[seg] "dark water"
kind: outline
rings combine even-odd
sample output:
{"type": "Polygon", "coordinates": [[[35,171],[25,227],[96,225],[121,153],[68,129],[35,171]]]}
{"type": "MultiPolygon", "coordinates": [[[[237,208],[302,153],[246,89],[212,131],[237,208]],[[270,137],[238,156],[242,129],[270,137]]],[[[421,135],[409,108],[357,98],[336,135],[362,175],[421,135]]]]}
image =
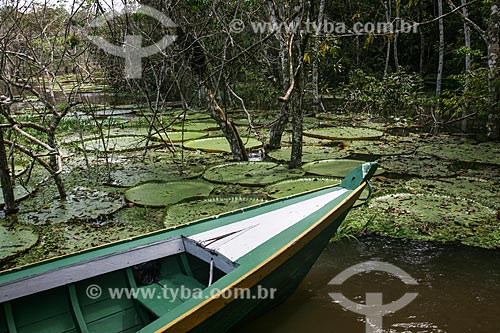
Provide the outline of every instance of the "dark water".
{"type": "Polygon", "coordinates": [[[383,316],[383,332],[476,332],[495,333],[500,332],[500,250],[493,251],[456,245],[450,245],[375,237],[363,237],[357,241],[346,240],[330,245],[324,252],[300,287],[286,302],[260,318],[253,321],[237,331],[241,333],[260,332],[282,333],[287,332],[342,332],[357,333],[365,332],[365,316],[345,310],[330,297],[327,293],[340,292],[355,302],[364,303],[366,292],[382,292],[384,304],[397,300],[407,292],[418,292],[418,296],[412,303],[395,313],[383,316]],[[405,285],[400,279],[384,272],[361,273],[352,277],[339,286],[327,285],[336,275],[353,265],[371,260],[387,262],[401,268],[419,282],[416,286],[405,285]]]}

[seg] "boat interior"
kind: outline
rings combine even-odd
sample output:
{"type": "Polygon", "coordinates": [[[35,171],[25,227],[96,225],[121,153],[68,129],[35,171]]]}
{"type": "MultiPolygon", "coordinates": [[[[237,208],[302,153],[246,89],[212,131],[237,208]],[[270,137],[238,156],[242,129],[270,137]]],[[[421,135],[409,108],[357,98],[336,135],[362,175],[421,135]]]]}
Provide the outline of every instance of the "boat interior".
{"type": "Polygon", "coordinates": [[[53,269],[43,273],[17,279],[0,285],[0,299],[2,306],[0,313],[0,333],[83,333],[88,332],[105,333],[122,333],[135,332],[159,317],[167,313],[236,268],[237,264],[216,251],[208,249],[188,238],[178,237],[168,240],[140,246],[123,251],[99,256],[92,259],[53,269]]]}

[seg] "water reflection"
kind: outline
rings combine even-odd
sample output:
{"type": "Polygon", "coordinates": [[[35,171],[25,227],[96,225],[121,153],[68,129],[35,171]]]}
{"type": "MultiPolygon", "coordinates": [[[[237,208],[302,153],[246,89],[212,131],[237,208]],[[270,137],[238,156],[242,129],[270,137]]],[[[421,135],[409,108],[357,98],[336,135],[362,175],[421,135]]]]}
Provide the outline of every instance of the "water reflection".
{"type": "Polygon", "coordinates": [[[365,332],[365,318],[342,308],[327,295],[332,292],[342,292],[345,296],[358,303],[364,302],[366,292],[383,292],[384,304],[399,299],[405,292],[419,292],[417,299],[404,308],[383,318],[384,332],[419,332],[423,333],[462,332],[500,332],[500,251],[485,250],[456,245],[444,245],[433,243],[375,237],[363,237],[358,241],[346,240],[332,244],[326,249],[305,280],[289,300],[266,315],[234,331],[239,333],[256,332],[341,332],[358,333],[365,332]],[[327,285],[331,279],[348,267],[368,260],[376,260],[394,264],[407,272],[418,281],[419,286],[407,286],[397,278],[386,273],[380,272],[363,273],[351,278],[340,286],[327,285]]]}

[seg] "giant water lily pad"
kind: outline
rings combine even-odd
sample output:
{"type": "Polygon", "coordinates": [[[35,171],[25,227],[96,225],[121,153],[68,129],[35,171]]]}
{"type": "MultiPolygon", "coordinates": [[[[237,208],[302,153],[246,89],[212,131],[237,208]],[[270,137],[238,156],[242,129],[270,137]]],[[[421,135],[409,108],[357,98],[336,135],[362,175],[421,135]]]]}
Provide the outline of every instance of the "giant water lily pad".
{"type": "Polygon", "coordinates": [[[213,122],[186,122],[182,123],[178,123],[174,124],[170,127],[171,130],[180,131],[193,131],[197,132],[202,131],[212,131],[220,129],[220,128],[217,123],[213,122]]]}
{"type": "MultiPolygon", "coordinates": [[[[212,153],[231,152],[230,145],[225,137],[214,137],[212,138],[206,138],[194,140],[187,142],[183,145],[186,149],[199,150],[212,153]]],[[[262,146],[262,142],[254,138],[248,137],[241,137],[246,149],[253,149],[258,148],[262,146]]]]}
{"type": "MultiPolygon", "coordinates": [[[[107,151],[110,152],[122,152],[142,150],[144,149],[147,141],[147,137],[137,136],[121,136],[119,137],[115,137],[105,138],[104,142],[100,139],[93,139],[85,142],[85,150],[90,152],[94,151],[103,152],[107,151]]],[[[150,141],[147,146],[151,148],[155,146],[159,146],[157,142],[152,142],[150,141]]]]}
{"type": "Polygon", "coordinates": [[[453,163],[435,158],[426,156],[414,155],[416,156],[396,156],[384,157],[378,160],[379,165],[389,172],[402,174],[403,175],[407,175],[423,177],[451,177],[457,174],[453,167],[453,163]]]}
{"type": "Polygon", "coordinates": [[[171,142],[175,143],[187,141],[195,139],[199,139],[209,135],[208,134],[207,132],[186,132],[177,131],[173,132],[169,132],[165,134],[166,133],[156,134],[151,137],[156,140],[164,141],[168,143],[171,142]]]}
{"type": "Polygon", "coordinates": [[[181,203],[173,205],[167,208],[163,220],[166,227],[173,226],[213,216],[243,208],[264,202],[264,200],[258,198],[247,196],[217,196],[186,203],[181,203]]]}
{"type": "Polygon", "coordinates": [[[0,225],[0,260],[3,260],[26,250],[33,246],[38,240],[38,236],[31,227],[23,225],[24,226],[16,225],[15,227],[11,227],[7,228],[0,225]]]}
{"type": "Polygon", "coordinates": [[[374,230],[387,235],[423,238],[427,237],[437,240],[463,240],[477,233],[482,233],[485,227],[499,225],[495,220],[495,211],[475,201],[461,198],[440,195],[400,193],[380,197],[373,199],[370,204],[370,209],[376,209],[379,213],[375,214],[376,218],[372,226],[374,230]]]}
{"type": "Polygon", "coordinates": [[[236,184],[254,186],[265,185],[285,179],[302,176],[305,172],[300,169],[290,169],[286,166],[271,162],[234,162],[215,166],[208,169],[204,172],[203,177],[210,181],[221,183],[236,184]]]}
{"type": "MultiPolygon", "coordinates": [[[[330,159],[332,160],[322,160],[309,163],[303,165],[303,169],[308,173],[324,176],[335,177],[339,177],[344,178],[351,171],[365,162],[361,161],[355,160],[350,160],[346,159],[342,160],[330,159]]],[[[386,171],[379,167],[374,175],[379,175],[386,171]]]]}
{"type": "Polygon", "coordinates": [[[189,198],[204,197],[209,195],[214,188],[214,186],[205,182],[193,181],[173,181],[171,182],[151,182],[142,184],[131,188],[125,191],[125,196],[128,201],[142,206],[153,207],[163,207],[189,198]]]}
{"type": "Polygon", "coordinates": [[[337,140],[373,140],[381,138],[383,136],[383,132],[373,129],[369,128],[357,127],[331,127],[329,128],[318,128],[310,130],[304,132],[304,136],[308,136],[322,139],[337,140]]]}
{"type": "Polygon", "coordinates": [[[280,198],[289,196],[304,192],[309,191],[331,185],[338,184],[341,182],[342,178],[320,177],[307,177],[303,178],[295,179],[281,181],[267,186],[265,189],[268,195],[274,198],[280,198]]]}
{"type": "Polygon", "coordinates": [[[482,143],[478,144],[470,141],[464,141],[466,142],[449,143],[426,145],[422,146],[419,150],[419,152],[446,159],[455,160],[466,162],[472,162],[494,164],[500,164],[500,144],[496,143],[482,143]]]}
{"type": "MultiPolygon", "coordinates": [[[[335,147],[302,146],[302,162],[310,162],[318,160],[329,159],[335,158],[336,159],[347,157],[350,153],[335,147]]],[[[290,161],[292,147],[284,147],[280,149],[268,153],[268,157],[269,156],[277,160],[290,161]]]]}
{"type": "Polygon", "coordinates": [[[116,117],[127,115],[131,115],[136,111],[132,109],[123,109],[111,108],[109,109],[100,110],[93,112],[93,116],[97,118],[116,117]]]}
{"type": "Polygon", "coordinates": [[[75,186],[68,191],[66,200],[55,200],[33,211],[25,212],[18,214],[19,221],[28,224],[44,224],[53,223],[51,224],[78,221],[85,221],[94,219],[111,214],[124,206],[123,200],[120,195],[103,191],[80,186],[75,186]]]}

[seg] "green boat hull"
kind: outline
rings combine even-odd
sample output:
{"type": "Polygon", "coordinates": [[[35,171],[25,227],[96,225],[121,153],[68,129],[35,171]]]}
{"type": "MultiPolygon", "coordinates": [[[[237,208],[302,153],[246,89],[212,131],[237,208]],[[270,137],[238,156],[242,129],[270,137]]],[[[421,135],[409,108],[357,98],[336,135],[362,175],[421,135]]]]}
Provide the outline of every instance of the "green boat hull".
{"type": "Polygon", "coordinates": [[[259,205],[248,209],[198,221],[188,225],[154,233],[21,268],[0,272],[0,333],[100,333],[225,332],[239,324],[273,308],[287,298],[298,286],[310,269],[364,189],[366,182],[375,172],[376,164],[368,163],[350,173],[338,187],[329,187],[259,205]]]}

